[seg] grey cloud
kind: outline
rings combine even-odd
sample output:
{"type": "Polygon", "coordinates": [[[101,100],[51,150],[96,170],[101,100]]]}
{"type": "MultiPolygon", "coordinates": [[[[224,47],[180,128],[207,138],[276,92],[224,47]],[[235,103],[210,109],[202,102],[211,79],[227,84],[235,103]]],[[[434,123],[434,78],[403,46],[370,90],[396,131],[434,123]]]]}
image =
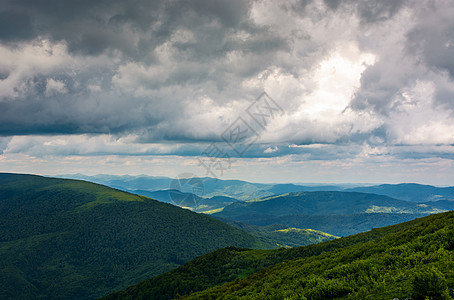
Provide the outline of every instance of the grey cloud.
{"type": "Polygon", "coordinates": [[[324,0],[325,5],[330,8],[330,9],[336,11],[340,4],[341,4],[342,0],[324,0]]]}
{"type": "MultiPolygon", "coordinates": [[[[86,94],[44,96],[43,80],[39,79],[34,89],[39,90],[35,95],[33,101],[26,99],[16,99],[12,101],[0,101],[0,135],[53,134],[102,133],[109,133],[128,132],[140,127],[153,126],[160,120],[159,114],[148,114],[149,118],[143,119],[147,114],[145,110],[151,110],[151,108],[143,106],[142,102],[136,99],[131,99],[126,101],[117,95],[95,95],[86,94]]],[[[175,115],[179,114],[175,109],[175,115]]],[[[147,105],[152,106],[152,102],[147,105]]]]}
{"type": "MultiPolygon", "coordinates": [[[[381,0],[383,1],[371,0],[356,1],[354,0],[323,0],[324,3],[329,10],[336,11],[340,8],[345,8],[350,11],[355,10],[363,23],[364,24],[368,24],[380,22],[390,19],[404,6],[407,0],[381,0]]],[[[306,0],[301,0],[290,6],[301,14],[307,14],[306,8],[309,3],[314,1],[306,0]]],[[[325,16],[317,16],[321,18],[325,16]]]]}
{"type": "Polygon", "coordinates": [[[388,115],[389,111],[393,108],[393,101],[395,97],[402,88],[408,85],[416,80],[414,72],[416,67],[411,62],[405,63],[405,61],[392,58],[381,60],[374,65],[367,68],[363,73],[361,77],[361,86],[351,103],[351,108],[362,110],[370,110],[383,115],[388,115]]]}
{"type": "MultiPolygon", "coordinates": [[[[425,76],[427,68],[452,72],[452,48],[448,47],[436,55],[446,38],[451,39],[449,23],[418,17],[418,23],[407,36],[408,43],[404,54],[394,50],[393,41],[374,42],[372,37],[365,37],[359,28],[352,28],[348,36],[314,39],[307,28],[298,28],[301,32],[296,33],[291,26],[280,31],[272,26],[255,24],[250,15],[251,1],[102,1],[18,0],[8,1],[0,9],[6,29],[0,32],[0,39],[8,47],[19,47],[34,42],[38,37],[56,42],[63,41],[73,61],[63,68],[55,71],[31,71],[16,83],[21,89],[19,95],[0,100],[0,135],[29,134],[48,134],[111,133],[115,134],[142,133],[141,142],[169,141],[192,142],[218,141],[222,128],[239,115],[230,108],[223,117],[215,115],[216,111],[235,102],[245,104],[247,99],[258,95],[263,89],[263,81],[254,81],[260,73],[264,78],[274,70],[301,82],[300,92],[309,95],[316,86],[307,79],[322,60],[338,46],[357,38],[362,49],[377,55],[378,61],[363,72],[360,88],[350,107],[356,111],[369,111],[385,117],[399,104],[394,99],[403,89],[425,76]],[[48,87],[49,80],[64,82],[65,93],[49,92],[48,87]],[[86,63],[80,70],[76,65],[88,57],[106,59],[106,65],[86,63]],[[201,107],[205,96],[214,102],[204,111],[190,111],[192,106],[201,107]],[[174,35],[181,29],[188,39],[177,40],[174,35]],[[15,29],[13,20],[16,16],[23,23],[15,29]],[[432,32],[442,33],[430,38],[432,32]],[[250,87],[244,83],[251,79],[250,87]],[[409,59],[404,59],[408,51],[409,59]]],[[[288,18],[320,18],[326,21],[326,26],[353,12],[372,31],[380,30],[385,22],[399,22],[393,19],[402,9],[407,1],[326,1],[329,12],[307,17],[312,1],[301,1],[292,7],[298,14],[288,18]]],[[[297,119],[289,123],[296,128],[302,124],[309,133],[290,133],[287,142],[304,143],[331,142],[342,143],[346,141],[358,143],[376,135],[383,141],[385,127],[359,134],[346,130],[341,134],[334,134],[335,128],[329,128],[323,123],[311,122],[297,119]]],[[[440,105],[452,106],[452,85],[447,81],[437,81],[436,90],[440,105]]],[[[296,109],[302,103],[293,99],[303,95],[290,93],[283,105],[296,109]]],[[[285,155],[294,153],[282,149],[273,154],[262,154],[265,149],[257,148],[253,155],[285,155]]],[[[9,70],[0,70],[0,80],[4,81],[10,77],[9,70]]],[[[314,29],[323,30],[322,26],[316,23],[314,29]]]]}
{"type": "MultiPolygon", "coordinates": [[[[202,90],[217,102],[230,101],[227,89],[241,85],[241,81],[257,74],[273,64],[275,52],[287,48],[286,41],[281,37],[251,23],[248,18],[250,6],[249,1],[137,1],[133,3],[125,1],[98,1],[66,2],[49,0],[41,2],[20,0],[10,2],[2,8],[4,15],[17,10],[30,17],[35,29],[29,39],[39,37],[64,42],[76,65],[85,56],[110,56],[113,60],[104,66],[97,65],[79,70],[69,63],[60,70],[26,74],[16,84],[22,86],[19,95],[0,102],[0,135],[29,134],[135,132],[145,129],[149,138],[174,140],[209,139],[211,135],[202,136],[188,132],[183,128],[174,129],[170,120],[186,118],[184,103],[194,90],[202,90]],[[46,95],[47,84],[50,79],[64,82],[66,94],[46,95]],[[195,37],[189,42],[170,41],[171,35],[178,29],[188,30],[195,37]],[[231,65],[222,61],[227,52],[237,51],[239,56],[248,56],[241,64],[231,65]],[[155,48],[167,44],[172,50],[169,62],[160,61],[155,48]],[[118,68],[131,62],[138,63],[130,68],[137,74],[125,74],[118,68]],[[244,41],[238,40],[235,33],[239,30],[249,32],[251,37],[244,41]],[[123,90],[122,80],[130,80],[133,84],[127,91],[123,90]],[[168,87],[174,88],[173,95],[164,95],[159,91],[168,87]],[[94,83],[100,87],[100,91],[92,92],[88,89],[94,83]],[[142,74],[136,71],[142,67],[149,68],[142,74]],[[214,85],[218,91],[210,91],[207,86],[214,85]],[[143,89],[144,95],[136,95],[137,89],[143,89]],[[225,90],[225,95],[220,98],[218,90],[225,90]],[[122,55],[118,56],[115,52],[109,50],[120,50],[122,55]],[[150,77],[147,72],[156,74],[150,77]]],[[[2,73],[2,80],[8,79],[9,73],[2,73]]],[[[14,35],[14,30],[8,28],[9,34],[14,35]]],[[[197,99],[190,99],[193,103],[197,106],[197,99]]],[[[234,95],[242,94],[239,89],[234,95]]]]}
{"type": "Polygon", "coordinates": [[[403,145],[397,146],[391,147],[389,149],[390,154],[397,158],[402,159],[413,159],[436,158],[440,158],[452,160],[454,159],[454,145],[439,146],[441,147],[422,145],[412,145],[414,146],[403,145]]]}
{"type": "Polygon", "coordinates": [[[7,147],[12,138],[10,137],[0,137],[0,155],[4,153],[4,151],[7,147]]]}
{"type": "Polygon", "coordinates": [[[382,1],[369,0],[365,1],[358,1],[358,11],[362,21],[368,23],[372,23],[387,20],[393,17],[403,6],[406,0],[384,0],[382,1]]]}
{"type": "Polygon", "coordinates": [[[445,109],[450,109],[452,112],[453,118],[454,116],[454,82],[451,80],[439,80],[437,87],[435,96],[436,100],[436,103],[441,106],[445,109]]]}
{"type": "Polygon", "coordinates": [[[353,158],[361,152],[361,145],[353,143],[349,145],[329,144],[311,144],[302,145],[286,144],[277,144],[275,145],[259,144],[252,146],[243,156],[247,158],[277,157],[291,155],[300,156],[300,160],[302,158],[309,160],[324,160],[349,159],[353,158]],[[271,149],[274,151],[266,152],[266,149],[271,149]]]}
{"type": "Polygon", "coordinates": [[[222,1],[218,0],[214,1],[208,0],[197,0],[195,1],[184,1],[182,6],[188,7],[201,14],[211,16],[220,20],[225,25],[231,27],[235,27],[245,19],[248,15],[250,7],[250,2],[248,1],[237,0],[229,1],[222,1]]]}
{"type": "MultiPolygon", "coordinates": [[[[122,17],[126,21],[134,28],[143,28],[145,21],[144,13],[155,10],[155,1],[142,1],[133,6],[132,3],[120,1],[105,1],[101,0],[91,1],[62,1],[54,0],[36,1],[21,0],[17,1],[10,1],[7,5],[3,7],[5,15],[10,11],[18,10],[32,19],[34,28],[32,38],[39,36],[46,37],[58,41],[66,41],[70,50],[84,54],[96,55],[109,48],[117,49],[127,53],[131,51],[130,47],[133,46],[127,38],[128,32],[124,32],[121,23],[109,22],[110,18],[117,19],[122,17]]],[[[147,17],[152,20],[154,19],[148,13],[147,17]]],[[[12,31],[15,29],[7,28],[12,31]]]]}
{"type": "Polygon", "coordinates": [[[9,1],[0,9],[3,23],[0,39],[5,40],[29,40],[38,36],[47,37],[59,41],[66,41],[71,51],[82,54],[97,55],[108,49],[118,49],[128,56],[139,59],[165,41],[178,27],[199,28],[211,20],[218,20],[222,26],[223,31],[236,27],[247,19],[250,6],[248,1],[156,1],[108,1],[104,0],[86,1],[69,1],[49,0],[41,1],[20,0],[9,1]],[[131,35],[135,36],[135,40],[131,40],[131,35]]]}
{"type": "Polygon", "coordinates": [[[23,40],[31,39],[33,36],[34,28],[32,27],[32,23],[31,16],[25,13],[18,12],[14,11],[8,12],[4,11],[0,11],[0,41],[13,42],[23,40]]]}
{"type": "Polygon", "coordinates": [[[408,34],[407,46],[410,53],[414,55],[421,55],[425,63],[431,67],[449,72],[451,78],[454,78],[454,21],[452,17],[454,13],[454,4],[449,1],[445,3],[440,2],[433,6],[428,3],[421,8],[419,22],[408,34]]]}
{"type": "MultiPolygon", "coordinates": [[[[402,125],[398,121],[389,119],[393,113],[402,113],[412,100],[408,99],[408,93],[420,83],[430,83],[434,90],[434,99],[417,99],[415,103],[431,103],[430,106],[422,106],[427,110],[427,118],[433,117],[430,111],[454,110],[454,85],[453,81],[454,69],[454,47],[451,46],[454,40],[454,24],[452,17],[454,6],[451,2],[441,1],[425,2],[413,1],[408,3],[413,17],[405,23],[401,17],[401,28],[394,27],[397,33],[400,29],[403,33],[402,38],[393,42],[383,39],[378,41],[361,39],[362,47],[378,54],[379,59],[373,66],[369,66],[362,74],[360,87],[351,103],[351,107],[356,110],[373,112],[381,116],[386,120],[384,125],[387,131],[397,131],[401,129],[391,128],[402,125]]],[[[439,122],[441,119],[420,120],[420,126],[426,122],[439,122]]],[[[390,36],[395,36],[396,32],[389,32],[390,36]]]]}

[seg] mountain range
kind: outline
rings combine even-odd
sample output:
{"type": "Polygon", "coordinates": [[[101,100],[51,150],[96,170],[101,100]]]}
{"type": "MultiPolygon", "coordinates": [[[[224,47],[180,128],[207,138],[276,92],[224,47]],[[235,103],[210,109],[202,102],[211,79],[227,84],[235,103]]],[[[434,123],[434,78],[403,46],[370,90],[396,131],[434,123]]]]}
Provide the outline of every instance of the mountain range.
{"type": "Polygon", "coordinates": [[[369,230],[373,228],[385,226],[411,220],[424,215],[445,211],[425,204],[420,204],[407,201],[394,199],[387,196],[366,193],[348,192],[319,191],[317,192],[302,192],[290,193],[248,201],[232,203],[219,212],[212,214],[213,217],[232,220],[258,226],[263,226],[275,224],[280,224],[287,227],[308,228],[321,231],[338,236],[344,236],[369,230]]]}
{"type": "Polygon", "coordinates": [[[339,185],[262,184],[235,180],[224,180],[205,177],[188,179],[144,176],[120,176],[104,175],[88,176],[77,174],[71,176],[83,178],[118,187],[129,192],[148,196],[161,201],[190,209],[194,211],[206,213],[224,221],[235,221],[257,226],[281,225],[288,228],[310,229],[317,230],[337,236],[344,236],[369,230],[373,228],[395,224],[433,213],[454,209],[454,187],[439,187],[416,184],[409,184],[357,186],[351,184],[339,185]],[[297,204],[297,193],[314,192],[313,201],[297,204]],[[346,199],[340,207],[336,200],[327,203],[328,195],[344,195],[346,199]],[[356,202],[359,194],[368,195],[369,199],[356,202]],[[193,193],[195,184],[199,193],[193,193]],[[167,189],[175,186],[182,190],[167,189]],[[239,213],[233,214],[232,210],[237,209],[239,213]],[[260,204],[252,202],[264,202],[260,204]]]}
{"type": "MultiPolygon", "coordinates": [[[[396,199],[419,203],[426,202],[434,202],[442,200],[454,201],[454,187],[440,187],[411,183],[393,184],[371,185],[366,186],[357,184],[338,184],[334,185],[330,184],[324,185],[320,184],[314,185],[292,184],[272,184],[254,183],[238,180],[224,180],[216,178],[203,177],[197,179],[203,188],[203,192],[196,194],[202,197],[225,196],[241,200],[249,200],[287,193],[293,192],[328,191],[337,191],[370,193],[388,196],[396,199]]],[[[139,191],[153,191],[175,189],[173,187],[177,186],[185,188],[183,185],[178,185],[179,178],[160,177],[143,175],[137,176],[98,175],[88,176],[80,174],[72,174],[68,175],[61,175],[57,177],[85,180],[132,192],[139,191]]],[[[190,185],[188,189],[176,188],[182,192],[193,193],[190,185]]]]}

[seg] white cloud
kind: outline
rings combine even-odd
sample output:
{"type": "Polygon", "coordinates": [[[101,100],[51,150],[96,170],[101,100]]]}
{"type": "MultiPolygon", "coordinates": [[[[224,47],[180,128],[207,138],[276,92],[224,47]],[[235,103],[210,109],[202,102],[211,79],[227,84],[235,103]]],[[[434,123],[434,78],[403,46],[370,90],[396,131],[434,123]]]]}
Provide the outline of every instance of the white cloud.
{"type": "Polygon", "coordinates": [[[263,153],[273,153],[278,151],[280,149],[276,146],[274,147],[269,147],[263,151],[265,152],[263,153]]]}
{"type": "Polygon", "coordinates": [[[52,96],[65,93],[67,92],[66,86],[64,82],[63,81],[55,80],[51,78],[47,80],[46,89],[45,94],[46,92],[46,96],[52,96]]]}

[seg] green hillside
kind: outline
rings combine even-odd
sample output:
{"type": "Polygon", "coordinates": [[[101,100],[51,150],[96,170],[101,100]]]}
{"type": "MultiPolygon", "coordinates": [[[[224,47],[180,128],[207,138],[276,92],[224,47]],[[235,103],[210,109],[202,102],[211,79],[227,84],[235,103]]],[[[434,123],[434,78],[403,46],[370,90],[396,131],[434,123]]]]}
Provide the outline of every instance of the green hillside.
{"type": "Polygon", "coordinates": [[[134,195],[100,185],[82,181],[50,178],[37,176],[1,173],[0,181],[0,299],[59,299],[63,298],[92,299],[172,269],[199,255],[227,246],[254,247],[269,247],[255,237],[212,218],[141,196],[134,195]]]}
{"type": "MultiPolygon", "coordinates": [[[[453,225],[449,224],[454,217],[454,213],[447,213],[439,215],[435,215],[400,224],[377,229],[367,232],[308,246],[285,249],[269,250],[254,250],[238,248],[225,248],[199,257],[174,270],[134,285],[123,291],[114,293],[104,299],[170,299],[181,295],[185,295],[219,285],[225,282],[232,282],[225,285],[194,295],[202,299],[215,299],[219,298],[234,299],[240,296],[235,294],[229,296],[230,291],[234,294],[235,290],[225,290],[231,286],[240,289],[251,283],[258,278],[265,280],[269,271],[282,265],[284,270],[294,262],[298,262],[304,259],[323,257],[330,254],[333,260],[344,251],[348,253],[357,247],[358,251],[366,251],[363,258],[367,259],[368,253],[375,251],[366,248],[374,246],[376,241],[380,246],[381,241],[401,239],[405,242],[400,236],[405,236],[406,240],[413,239],[419,234],[425,235],[419,231],[425,232],[433,224],[441,223],[447,226],[446,231],[452,233],[451,229],[453,225]]],[[[242,298],[271,299],[286,299],[276,292],[276,297],[269,295],[260,294],[260,286],[255,290],[242,298]]],[[[279,279],[280,274],[274,274],[268,279],[278,281],[271,284],[278,290],[282,283],[279,279]]],[[[327,262],[326,268],[333,268],[336,264],[343,265],[338,260],[333,264],[324,259],[321,264],[327,262]]],[[[299,272],[296,267],[288,272],[299,272]]],[[[391,252],[397,258],[399,253],[391,252]]],[[[360,297],[352,299],[370,299],[360,297]]],[[[321,297],[313,299],[330,299],[321,297]]],[[[371,299],[381,299],[373,296],[371,299]]],[[[446,241],[442,235],[440,239],[446,241]]],[[[384,248],[377,248],[378,252],[384,248]]],[[[308,267],[307,272],[313,270],[308,267]]],[[[351,262],[353,258],[345,262],[351,262]]],[[[447,243],[451,243],[448,238],[447,243]]],[[[292,291],[293,287],[288,290],[292,291]]]]}
{"type": "Polygon", "coordinates": [[[411,297],[416,300],[421,299],[452,299],[454,292],[454,213],[450,212],[423,218],[412,223],[411,227],[372,241],[360,243],[316,256],[285,261],[264,269],[248,277],[189,296],[186,299],[336,299],[403,299],[411,297]]]}

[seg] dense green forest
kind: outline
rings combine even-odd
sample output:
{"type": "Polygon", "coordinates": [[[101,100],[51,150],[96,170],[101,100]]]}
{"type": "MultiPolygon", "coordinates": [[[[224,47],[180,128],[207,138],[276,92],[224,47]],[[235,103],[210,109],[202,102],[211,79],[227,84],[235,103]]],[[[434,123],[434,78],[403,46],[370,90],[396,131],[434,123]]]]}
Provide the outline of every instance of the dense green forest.
{"type": "Polygon", "coordinates": [[[169,299],[182,296],[191,299],[324,299],[340,298],[351,299],[387,299],[413,297],[413,299],[449,299],[453,296],[454,280],[454,211],[430,216],[403,223],[318,244],[295,248],[271,250],[254,250],[238,248],[225,248],[199,257],[174,270],[142,282],[123,291],[109,295],[106,299],[169,299]]]}
{"type": "Polygon", "coordinates": [[[262,248],[273,246],[241,230],[209,217],[141,196],[134,195],[100,185],[82,181],[50,178],[28,175],[0,174],[0,299],[30,299],[39,298],[48,299],[65,298],[92,299],[126,287],[137,282],[172,269],[199,255],[227,246],[262,248]]]}

